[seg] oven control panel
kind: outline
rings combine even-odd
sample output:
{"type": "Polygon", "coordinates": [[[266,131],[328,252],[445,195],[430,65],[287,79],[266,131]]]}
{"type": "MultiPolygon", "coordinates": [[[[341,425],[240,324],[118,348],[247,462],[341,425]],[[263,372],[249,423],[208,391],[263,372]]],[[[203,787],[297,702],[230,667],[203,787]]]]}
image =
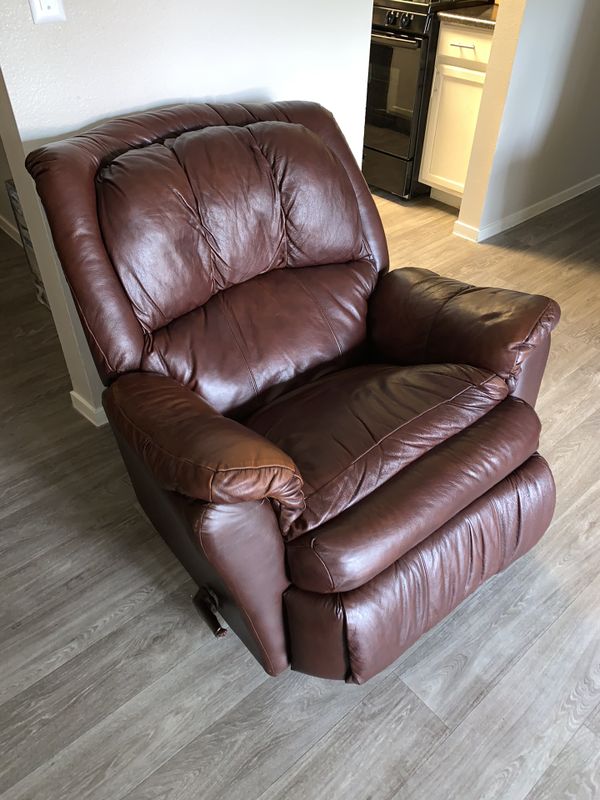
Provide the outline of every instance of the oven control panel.
{"type": "Polygon", "coordinates": [[[374,7],[373,16],[373,26],[383,31],[422,35],[427,31],[428,15],[426,14],[401,10],[378,5],[374,7]]]}
{"type": "Polygon", "coordinates": [[[386,11],[385,20],[386,25],[404,30],[410,28],[415,18],[415,14],[403,12],[393,9],[386,11]]]}

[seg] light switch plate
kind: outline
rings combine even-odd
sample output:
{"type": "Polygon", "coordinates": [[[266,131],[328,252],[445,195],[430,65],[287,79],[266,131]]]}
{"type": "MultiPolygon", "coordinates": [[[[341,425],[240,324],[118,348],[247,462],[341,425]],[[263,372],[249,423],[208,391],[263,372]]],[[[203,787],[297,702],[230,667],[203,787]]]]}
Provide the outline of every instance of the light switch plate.
{"type": "Polygon", "coordinates": [[[63,0],[29,0],[32,17],[35,24],[66,21],[66,17],[63,5],[63,0]]]}

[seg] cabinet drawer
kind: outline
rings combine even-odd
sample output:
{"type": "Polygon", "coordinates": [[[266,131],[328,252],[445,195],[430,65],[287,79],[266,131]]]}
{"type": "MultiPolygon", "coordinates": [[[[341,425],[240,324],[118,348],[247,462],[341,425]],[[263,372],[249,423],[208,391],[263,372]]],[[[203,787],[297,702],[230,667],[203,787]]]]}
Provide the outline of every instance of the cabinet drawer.
{"type": "Polygon", "coordinates": [[[474,28],[443,24],[441,27],[437,53],[438,60],[449,58],[466,62],[474,62],[484,64],[488,64],[492,43],[493,35],[474,28]]]}

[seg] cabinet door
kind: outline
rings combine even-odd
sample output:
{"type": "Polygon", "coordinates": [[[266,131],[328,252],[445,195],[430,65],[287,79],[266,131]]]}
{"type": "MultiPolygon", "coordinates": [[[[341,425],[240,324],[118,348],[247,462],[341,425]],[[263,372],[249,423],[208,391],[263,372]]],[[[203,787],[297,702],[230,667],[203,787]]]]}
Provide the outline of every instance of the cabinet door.
{"type": "Polygon", "coordinates": [[[420,180],[425,184],[451,192],[462,196],[471,152],[485,78],[484,72],[439,63],[436,67],[425,137],[420,176],[420,180]]]}

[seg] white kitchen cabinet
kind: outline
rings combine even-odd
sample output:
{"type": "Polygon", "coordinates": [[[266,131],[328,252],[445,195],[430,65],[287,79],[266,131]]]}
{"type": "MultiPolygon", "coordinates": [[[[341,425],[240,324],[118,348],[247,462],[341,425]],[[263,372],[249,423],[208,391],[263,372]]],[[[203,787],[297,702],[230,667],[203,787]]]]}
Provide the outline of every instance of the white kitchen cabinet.
{"type": "Polygon", "coordinates": [[[462,198],[479,111],[485,78],[485,71],[491,47],[492,33],[477,31],[453,25],[442,25],[439,41],[420,172],[420,181],[438,191],[455,198],[462,198]]]}

